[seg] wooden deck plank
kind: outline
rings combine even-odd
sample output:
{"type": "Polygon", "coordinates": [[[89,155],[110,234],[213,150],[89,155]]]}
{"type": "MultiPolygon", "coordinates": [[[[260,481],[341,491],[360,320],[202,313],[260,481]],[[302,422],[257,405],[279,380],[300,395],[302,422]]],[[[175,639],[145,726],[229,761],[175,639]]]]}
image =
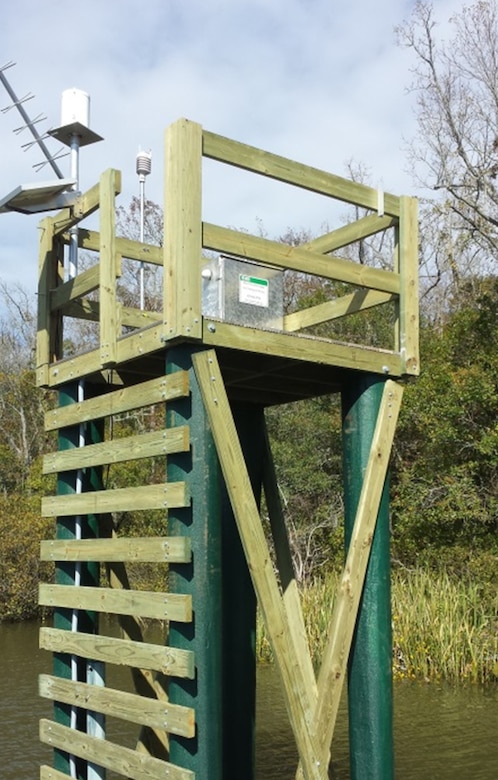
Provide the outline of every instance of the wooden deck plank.
{"type": "Polygon", "coordinates": [[[195,666],[194,653],[191,651],[127,639],[75,632],[47,627],[40,627],[40,648],[55,653],[66,653],[117,665],[160,672],[166,676],[193,679],[195,675],[195,666]]]}
{"type": "Polygon", "coordinates": [[[190,622],[192,618],[192,603],[189,595],[130,590],[117,590],[110,588],[43,584],[39,585],[39,603],[44,606],[55,607],[64,607],[80,610],[91,610],[113,614],[122,614],[162,620],[173,620],[181,622],[190,622]]]}

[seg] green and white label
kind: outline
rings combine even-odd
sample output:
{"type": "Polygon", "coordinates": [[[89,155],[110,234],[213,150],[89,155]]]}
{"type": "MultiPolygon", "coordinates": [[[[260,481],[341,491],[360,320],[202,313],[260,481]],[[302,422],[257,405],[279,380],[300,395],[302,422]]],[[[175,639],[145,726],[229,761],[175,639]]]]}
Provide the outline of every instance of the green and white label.
{"type": "Polygon", "coordinates": [[[239,274],[239,302],[262,307],[269,307],[269,282],[267,279],[239,274]]]}

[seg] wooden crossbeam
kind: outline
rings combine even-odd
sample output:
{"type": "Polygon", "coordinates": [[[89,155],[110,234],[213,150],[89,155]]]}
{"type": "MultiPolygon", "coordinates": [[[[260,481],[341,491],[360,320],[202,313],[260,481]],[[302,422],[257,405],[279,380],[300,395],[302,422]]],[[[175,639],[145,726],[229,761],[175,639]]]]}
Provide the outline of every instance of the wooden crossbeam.
{"type": "MultiPolygon", "coordinates": [[[[170,763],[86,734],[43,718],[40,722],[40,741],[52,747],[82,758],[94,764],[111,770],[131,780],[162,780],[166,777],[170,780],[196,780],[193,772],[176,766],[170,763]]],[[[48,767],[42,767],[41,780],[50,780],[52,770],[48,767]]]]}
{"type": "Polygon", "coordinates": [[[190,444],[189,430],[188,425],[170,429],[157,431],[116,439],[71,450],[59,451],[45,455],[43,459],[43,473],[47,474],[112,464],[175,453],[188,451],[190,444]]]}
{"type": "Polygon", "coordinates": [[[98,289],[99,285],[99,264],[96,264],[64,283],[55,288],[50,294],[50,310],[55,311],[73,301],[98,289]]]}
{"type": "Polygon", "coordinates": [[[192,618],[192,603],[191,596],[180,594],[160,593],[151,591],[117,590],[110,588],[44,584],[39,585],[39,603],[43,606],[67,608],[79,610],[91,610],[113,614],[122,614],[161,620],[173,620],[181,622],[190,622],[192,618]]]}
{"type": "Polygon", "coordinates": [[[47,431],[100,419],[109,416],[119,414],[188,395],[189,391],[189,384],[188,373],[184,371],[179,371],[170,375],[147,381],[139,384],[113,391],[97,397],[63,407],[59,407],[46,413],[45,418],[45,427],[47,431]]]}
{"type": "Polygon", "coordinates": [[[205,248],[232,253],[240,257],[270,264],[283,268],[316,275],[328,279],[340,281],[389,293],[400,294],[400,277],[397,273],[360,264],[344,258],[324,255],[298,246],[294,247],[274,241],[203,222],[203,244],[205,248]]]}
{"type": "Polygon", "coordinates": [[[397,300],[397,296],[389,293],[385,293],[372,290],[361,289],[353,293],[313,306],[301,311],[297,311],[285,316],[283,323],[285,332],[294,332],[303,328],[319,324],[372,308],[382,304],[397,300]]]}
{"type": "Polygon", "coordinates": [[[376,234],[396,225],[399,221],[391,216],[380,216],[371,214],[342,226],[335,230],[320,236],[302,245],[302,248],[310,249],[315,252],[326,253],[334,251],[376,234]]]}
{"type": "Polygon", "coordinates": [[[193,679],[195,675],[194,652],[140,641],[134,641],[127,639],[75,632],[47,627],[42,627],[40,631],[39,644],[40,648],[55,653],[65,653],[116,665],[156,671],[171,677],[193,679]]]}
{"type": "Polygon", "coordinates": [[[189,537],[178,536],[176,537],[122,537],[87,539],[71,539],[45,540],[41,542],[40,548],[41,552],[40,556],[41,560],[58,561],[69,561],[128,562],[132,561],[151,562],[185,563],[191,561],[191,542],[189,537]]]}
{"type": "MultiPolygon", "coordinates": [[[[203,135],[203,152],[204,156],[290,184],[352,204],[374,210],[378,210],[378,190],[368,186],[288,159],[204,130],[203,135]]],[[[386,215],[399,216],[399,198],[389,193],[384,193],[384,208],[386,215]]]]}
{"type": "Polygon", "coordinates": [[[42,516],[63,516],[106,513],[128,511],[143,511],[155,509],[167,509],[188,506],[190,501],[187,483],[180,482],[147,485],[139,487],[111,489],[112,490],[92,491],[76,494],[49,496],[42,499],[42,516]]]}
{"type": "Polygon", "coordinates": [[[39,693],[42,697],[74,706],[83,707],[88,710],[146,726],[163,729],[167,732],[187,738],[193,737],[195,733],[195,714],[192,708],[161,701],[114,689],[60,678],[52,675],[42,674],[39,678],[39,693]]]}
{"type": "Polygon", "coordinates": [[[307,780],[323,780],[326,776],[324,768],[320,764],[314,738],[309,727],[312,718],[315,698],[309,688],[309,681],[303,671],[303,664],[292,633],[273,567],[272,561],[232,415],[215,352],[208,350],[194,354],[193,361],[203,400],[209,419],[222,469],[248,565],[278,667],[282,678],[288,713],[307,780]]]}
{"type": "MultiPolygon", "coordinates": [[[[134,260],[162,266],[163,262],[163,252],[162,248],[154,245],[116,236],[115,243],[116,250],[120,256],[134,260]]],[[[78,244],[80,248],[90,251],[99,251],[100,247],[101,237],[99,232],[83,228],[79,228],[78,235],[78,244]]],[[[69,234],[63,234],[64,243],[69,243],[69,234]]]]}

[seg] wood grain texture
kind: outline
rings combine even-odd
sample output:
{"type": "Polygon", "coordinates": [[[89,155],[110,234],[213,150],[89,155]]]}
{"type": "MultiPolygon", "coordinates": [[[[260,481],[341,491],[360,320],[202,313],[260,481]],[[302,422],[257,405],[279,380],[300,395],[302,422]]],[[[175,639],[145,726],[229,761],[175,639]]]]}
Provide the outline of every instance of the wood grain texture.
{"type": "MultiPolygon", "coordinates": [[[[111,770],[131,780],[162,780],[166,777],[170,780],[195,780],[194,773],[171,764],[167,762],[83,733],[43,718],[40,722],[40,739],[43,743],[80,757],[97,765],[111,770]]],[[[49,776],[45,773],[44,780],[49,780],[49,776]]]]}

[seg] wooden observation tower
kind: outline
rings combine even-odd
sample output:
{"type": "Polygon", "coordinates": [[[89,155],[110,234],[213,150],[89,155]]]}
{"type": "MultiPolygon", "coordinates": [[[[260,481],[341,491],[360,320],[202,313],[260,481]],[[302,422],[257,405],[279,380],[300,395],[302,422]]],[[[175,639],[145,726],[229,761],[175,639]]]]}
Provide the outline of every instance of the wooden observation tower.
{"type": "Polygon", "coordinates": [[[54,701],[54,718],[41,721],[40,738],[54,749],[54,765],[41,767],[41,780],[119,776],[136,780],[251,780],[254,776],[254,625],[258,605],[271,643],[299,756],[298,777],[319,780],[329,777],[330,747],[342,688],[349,666],[350,728],[354,778],[392,778],[388,532],[385,483],[404,379],[418,373],[417,218],[415,199],[392,195],[207,132],[196,123],[180,119],[167,129],[165,156],[165,234],[162,248],[115,235],[115,197],[120,191],[120,173],[110,170],[72,206],[41,222],[37,383],[58,392],[58,406],[46,414],[46,429],[58,433],[58,450],[44,457],[44,472],[57,474],[57,494],[43,499],[42,514],[55,517],[56,538],[42,543],[41,559],[55,561],[55,581],[40,586],[40,603],[54,609],[53,627],[41,628],[41,647],[54,653],[54,673],[40,678],[40,694],[54,701]],[[347,555],[319,674],[312,666],[264,419],[264,407],[339,392],[343,399],[347,555]],[[300,246],[292,246],[203,222],[201,178],[203,157],[356,206],[362,217],[300,246]],[[122,301],[119,284],[123,261],[150,264],[163,270],[163,300],[157,310],[138,310],[122,301]],[[391,343],[380,348],[332,339],[326,326],[354,314],[366,318],[381,308],[391,326],[391,343]],[[282,309],[282,284],[293,273],[335,282],[343,294],[288,313],[282,309]],[[118,487],[107,475],[117,464],[145,459],[161,463],[161,478],[118,487]],[[346,248],[385,231],[390,249],[380,268],[348,260],[346,248]],[[162,587],[152,592],[133,587],[128,573],[135,563],[163,562],[166,571],[162,587]],[[63,279],[70,230],[77,225],[79,248],[90,252],[95,261],[69,281],[63,279]],[[68,347],[68,324],[75,317],[89,322],[94,334],[94,346],[79,354],[68,347]],[[109,739],[105,720],[136,722],[139,735],[131,747],[109,739]],[[135,690],[119,690],[107,683],[106,669],[113,665],[129,666],[135,690]],[[129,539],[118,520],[127,512],[143,512],[144,536],[129,539]],[[166,622],[165,645],[144,640],[143,621],[150,618],[166,622]],[[143,427],[117,439],[113,421],[140,412],[143,427]],[[148,410],[165,405],[164,427],[147,429],[148,410]],[[108,636],[103,629],[102,613],[118,615],[120,636],[108,636]],[[263,531],[259,506],[263,490],[270,519],[272,540],[263,531]],[[99,210],[100,230],[85,229],[85,218],[99,210]]]}

